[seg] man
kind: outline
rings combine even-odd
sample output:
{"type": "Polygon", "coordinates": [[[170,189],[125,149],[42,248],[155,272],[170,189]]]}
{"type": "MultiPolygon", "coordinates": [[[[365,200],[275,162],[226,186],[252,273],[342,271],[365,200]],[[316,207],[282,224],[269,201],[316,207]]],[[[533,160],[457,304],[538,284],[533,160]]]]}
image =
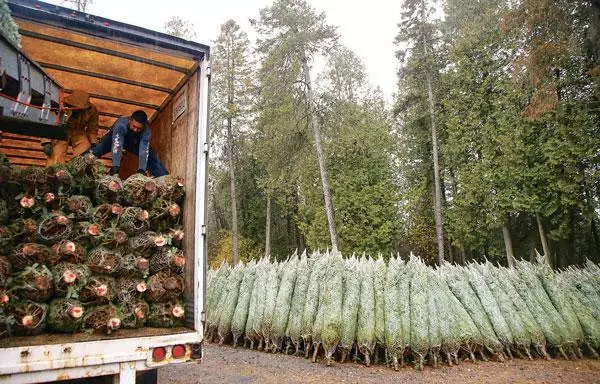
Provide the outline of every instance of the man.
{"type": "Polygon", "coordinates": [[[67,123],[67,140],[56,140],[42,139],[41,144],[44,152],[48,157],[47,162],[47,166],[65,163],[66,159],[67,149],[70,144],[73,148],[73,155],[77,156],[84,152],[93,144],[97,141],[99,116],[98,109],[94,105],[90,103],[90,97],[87,92],[80,90],[74,90],[71,94],[66,96],[63,101],[68,109],[67,114],[68,118],[67,123]]]}
{"type": "Polygon", "coordinates": [[[139,162],[138,173],[145,174],[148,169],[153,176],[157,177],[169,174],[165,167],[160,161],[155,151],[149,147],[150,142],[151,132],[146,113],[142,109],[134,112],[131,116],[125,116],[116,120],[112,127],[103,138],[90,148],[89,152],[93,153],[97,158],[109,152],[112,152],[112,166],[110,172],[111,176],[119,173],[123,149],[137,156],[139,162]]]}

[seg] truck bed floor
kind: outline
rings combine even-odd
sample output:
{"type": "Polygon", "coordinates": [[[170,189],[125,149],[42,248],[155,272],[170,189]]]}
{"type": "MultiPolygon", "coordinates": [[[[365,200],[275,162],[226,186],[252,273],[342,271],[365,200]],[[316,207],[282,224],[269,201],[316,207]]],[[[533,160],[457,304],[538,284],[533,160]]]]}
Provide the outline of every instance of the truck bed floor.
{"type": "Polygon", "coordinates": [[[192,332],[193,330],[185,327],[167,328],[159,328],[146,327],[138,329],[123,329],[118,331],[111,335],[81,332],[73,334],[43,333],[39,335],[33,336],[4,337],[0,338],[0,348],[31,346],[51,344],[63,344],[70,343],[94,341],[111,339],[132,338],[155,336],[160,336],[192,332]]]}

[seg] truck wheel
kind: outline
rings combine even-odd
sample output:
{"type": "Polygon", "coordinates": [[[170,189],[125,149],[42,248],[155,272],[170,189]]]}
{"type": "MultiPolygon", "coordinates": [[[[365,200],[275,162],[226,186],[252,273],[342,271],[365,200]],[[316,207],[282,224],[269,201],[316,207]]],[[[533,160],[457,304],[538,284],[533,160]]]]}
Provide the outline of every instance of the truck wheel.
{"type": "Polygon", "coordinates": [[[156,369],[152,369],[146,371],[138,372],[137,375],[136,380],[136,384],[157,384],[158,382],[158,370],[156,369]]]}

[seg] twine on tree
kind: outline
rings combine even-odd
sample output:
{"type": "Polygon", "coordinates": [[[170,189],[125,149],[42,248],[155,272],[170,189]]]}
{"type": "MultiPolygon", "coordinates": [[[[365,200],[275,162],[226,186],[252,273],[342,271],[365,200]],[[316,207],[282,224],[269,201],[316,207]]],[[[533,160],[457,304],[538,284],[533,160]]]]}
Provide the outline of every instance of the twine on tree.
{"type": "Polygon", "coordinates": [[[94,273],[103,274],[115,274],[120,270],[122,255],[115,250],[108,249],[104,247],[98,247],[91,250],[88,254],[86,264],[94,273]]]}
{"type": "Polygon", "coordinates": [[[51,301],[49,308],[48,321],[48,327],[52,330],[58,332],[70,333],[78,331],[81,327],[85,310],[83,304],[77,300],[73,299],[60,298],[51,301]]]}
{"type": "Polygon", "coordinates": [[[68,238],[73,230],[73,222],[65,215],[61,213],[52,213],[43,218],[39,225],[38,234],[41,240],[49,243],[53,243],[68,238]]]}
{"type": "Polygon", "coordinates": [[[28,300],[14,305],[9,311],[10,314],[15,320],[13,328],[15,335],[24,336],[30,336],[37,335],[44,331],[46,324],[46,319],[48,312],[48,306],[45,304],[40,304],[28,300]]]}
{"type": "Polygon", "coordinates": [[[153,179],[141,174],[135,174],[127,178],[123,183],[123,198],[127,204],[146,208],[151,207],[153,202],[156,198],[157,194],[157,187],[155,182],[153,179]]]}

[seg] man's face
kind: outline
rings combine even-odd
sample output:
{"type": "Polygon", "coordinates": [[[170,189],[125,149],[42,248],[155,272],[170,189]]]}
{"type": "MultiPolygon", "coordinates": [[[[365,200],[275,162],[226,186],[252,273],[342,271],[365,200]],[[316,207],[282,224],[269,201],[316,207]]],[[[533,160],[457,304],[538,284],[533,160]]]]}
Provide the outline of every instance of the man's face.
{"type": "Polygon", "coordinates": [[[144,128],[144,124],[141,123],[133,119],[129,119],[129,129],[134,132],[137,133],[141,132],[144,128]]]}

